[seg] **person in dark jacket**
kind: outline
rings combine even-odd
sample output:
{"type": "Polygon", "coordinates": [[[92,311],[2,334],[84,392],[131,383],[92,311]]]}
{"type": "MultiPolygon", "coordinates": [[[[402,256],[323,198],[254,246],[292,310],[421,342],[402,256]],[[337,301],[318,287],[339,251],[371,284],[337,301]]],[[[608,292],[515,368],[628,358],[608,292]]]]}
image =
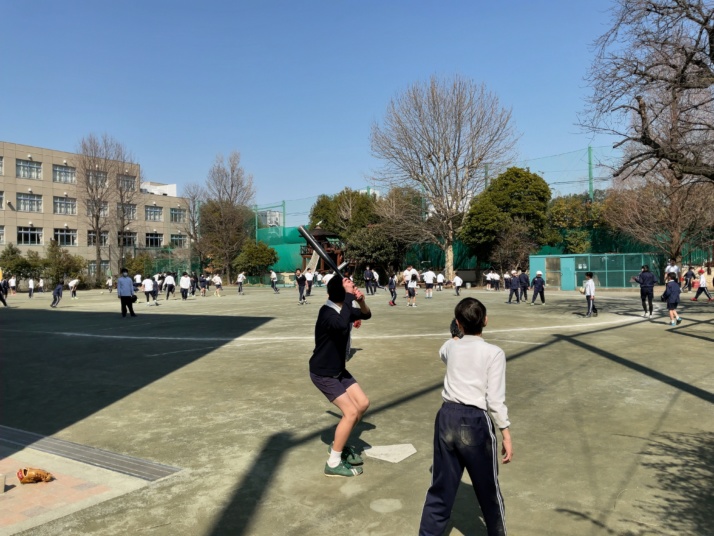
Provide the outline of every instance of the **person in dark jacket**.
{"type": "Polygon", "coordinates": [[[6,293],[7,291],[5,287],[6,280],[3,279],[0,283],[0,302],[5,306],[3,307],[8,307],[7,303],[5,299],[6,293]]]}
{"type": "Polygon", "coordinates": [[[545,282],[542,276],[542,272],[537,270],[535,278],[531,281],[531,288],[533,292],[531,307],[535,304],[536,297],[540,296],[541,302],[544,306],[545,302],[544,293],[545,282]]]}
{"type": "Polygon", "coordinates": [[[516,303],[520,303],[520,283],[518,275],[517,277],[517,273],[514,269],[511,273],[511,277],[508,281],[510,286],[509,287],[510,291],[509,294],[508,303],[512,303],[512,298],[515,294],[516,299],[516,303]]]}
{"type": "Polygon", "coordinates": [[[692,283],[696,276],[692,266],[689,266],[687,271],[684,275],[686,291],[691,292],[692,287],[692,283]]]}
{"type": "Polygon", "coordinates": [[[680,324],[682,320],[677,313],[677,308],[679,301],[681,289],[677,280],[677,274],[674,272],[667,273],[668,279],[665,292],[662,297],[662,301],[666,301],[669,314],[671,327],[680,324]]]}
{"type": "Polygon", "coordinates": [[[641,273],[636,277],[634,279],[640,286],[642,305],[644,312],[644,317],[652,318],[653,308],[653,291],[654,287],[657,283],[657,277],[649,269],[648,264],[641,267],[641,273]]]}
{"type": "Polygon", "coordinates": [[[298,289],[299,295],[299,305],[307,304],[305,296],[305,292],[307,281],[306,277],[302,273],[300,269],[296,269],[295,274],[295,278],[298,289]]]}
{"type": "Polygon", "coordinates": [[[524,271],[519,274],[518,278],[520,289],[520,298],[524,303],[528,301],[528,297],[527,293],[529,286],[529,278],[528,274],[524,271]]]}
{"type": "Polygon", "coordinates": [[[52,308],[56,308],[61,300],[63,290],[64,280],[60,280],[57,285],[53,291],[53,301],[51,305],[52,308]]]}
{"type": "Polygon", "coordinates": [[[347,446],[347,441],[354,427],[369,407],[369,400],[355,379],[346,368],[351,326],[354,321],[371,319],[371,312],[365,301],[365,297],[349,279],[335,275],[327,285],[328,300],[320,309],[315,327],[315,347],[309,362],[310,377],[313,383],[329,401],[339,408],[343,415],[337,426],[327,462],[324,469],[324,475],[331,477],[352,477],[362,473],[362,468],[354,466],[364,463],[353,447],[347,446]]]}

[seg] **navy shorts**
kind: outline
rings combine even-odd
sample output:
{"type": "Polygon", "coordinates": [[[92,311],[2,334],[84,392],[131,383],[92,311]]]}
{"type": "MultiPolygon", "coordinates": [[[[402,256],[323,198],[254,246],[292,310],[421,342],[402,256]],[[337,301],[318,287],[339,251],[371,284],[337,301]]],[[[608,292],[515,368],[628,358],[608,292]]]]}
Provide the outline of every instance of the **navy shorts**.
{"type": "Polygon", "coordinates": [[[408,295],[411,299],[411,297],[415,297],[416,293],[415,289],[413,288],[408,288],[408,295]]]}
{"type": "Polygon", "coordinates": [[[676,310],[678,306],[678,302],[670,303],[668,301],[667,305],[667,309],[670,310],[676,310]]]}
{"type": "Polygon", "coordinates": [[[426,289],[433,289],[434,284],[432,283],[426,283],[425,286],[426,289]]]}
{"type": "Polygon", "coordinates": [[[340,396],[346,393],[347,388],[357,383],[356,379],[346,370],[337,377],[321,376],[315,374],[311,372],[310,377],[313,383],[326,397],[331,403],[340,396]]]}

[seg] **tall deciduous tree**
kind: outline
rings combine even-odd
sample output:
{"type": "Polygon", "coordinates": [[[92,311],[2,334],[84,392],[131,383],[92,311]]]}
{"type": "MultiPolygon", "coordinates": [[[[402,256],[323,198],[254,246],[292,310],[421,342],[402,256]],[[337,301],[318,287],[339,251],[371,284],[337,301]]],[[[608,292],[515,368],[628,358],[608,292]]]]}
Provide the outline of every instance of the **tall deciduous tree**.
{"type": "Polygon", "coordinates": [[[320,195],[311,209],[310,218],[310,224],[313,228],[319,222],[321,228],[335,233],[344,239],[356,230],[379,222],[379,217],[376,211],[377,202],[374,197],[368,193],[356,191],[349,188],[346,188],[334,196],[320,195]]]}
{"type": "Polygon", "coordinates": [[[206,254],[205,247],[201,239],[200,228],[200,211],[201,207],[206,201],[207,195],[205,187],[196,183],[189,183],[184,186],[183,191],[183,196],[186,200],[186,220],[182,227],[188,236],[191,244],[191,252],[199,257],[201,268],[203,268],[206,258],[206,254]]]}
{"type": "MultiPolygon", "coordinates": [[[[129,224],[123,209],[132,201],[139,190],[140,168],[127,148],[115,139],[106,134],[100,136],[90,134],[79,141],[77,152],[71,164],[76,168],[77,190],[84,206],[89,231],[94,235],[95,258],[96,262],[95,285],[100,286],[102,282],[102,275],[100,269],[102,258],[102,234],[114,231],[121,237],[129,224]],[[135,192],[119,189],[119,180],[121,176],[134,177],[136,184],[135,192]]],[[[119,260],[123,255],[123,242],[120,237],[119,242],[120,255],[119,260]]]]}
{"type": "Polygon", "coordinates": [[[240,164],[240,154],[234,150],[226,161],[222,155],[217,156],[214,164],[209,171],[205,185],[208,199],[200,208],[200,238],[206,252],[212,259],[216,268],[226,271],[228,278],[232,281],[232,262],[239,252],[245,240],[249,237],[254,216],[250,206],[253,202],[255,192],[252,175],[247,175],[240,164]]]}
{"type": "Polygon", "coordinates": [[[447,278],[453,275],[453,244],[462,225],[471,199],[483,188],[487,165],[496,170],[511,158],[516,139],[509,109],[502,108],[497,97],[483,86],[460,76],[441,80],[434,75],[427,83],[416,83],[391,101],[381,124],[374,123],[371,134],[371,146],[373,154],[384,162],[384,167],[375,178],[376,182],[390,186],[407,186],[417,189],[426,200],[430,216],[422,231],[429,241],[442,247],[445,253],[447,278]]]}
{"type": "Polygon", "coordinates": [[[676,174],[664,166],[657,172],[650,173],[645,177],[631,177],[626,181],[619,181],[606,198],[603,210],[603,217],[611,226],[641,243],[646,244],[669,257],[680,260],[684,247],[701,247],[711,242],[714,237],[714,184],[689,178],[682,180],[677,179],[676,174]]]}
{"type": "Polygon", "coordinates": [[[627,149],[627,154],[615,172],[615,176],[644,175],[665,165],[677,180],[692,176],[714,181],[714,5],[705,0],[616,0],[612,28],[597,41],[598,53],[591,69],[590,79],[593,89],[585,125],[592,130],[616,135],[627,149]]]}

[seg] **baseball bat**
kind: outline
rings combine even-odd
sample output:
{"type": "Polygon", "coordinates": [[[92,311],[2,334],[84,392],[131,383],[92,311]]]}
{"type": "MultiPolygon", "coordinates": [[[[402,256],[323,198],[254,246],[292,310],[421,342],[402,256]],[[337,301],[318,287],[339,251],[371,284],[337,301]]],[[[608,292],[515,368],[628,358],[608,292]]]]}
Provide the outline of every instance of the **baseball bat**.
{"type": "Polygon", "coordinates": [[[335,273],[341,277],[344,277],[341,272],[340,267],[338,267],[334,260],[325,252],[316,240],[304,226],[299,226],[298,229],[299,233],[305,238],[307,242],[313,249],[325,262],[329,267],[335,271],[335,273]]]}

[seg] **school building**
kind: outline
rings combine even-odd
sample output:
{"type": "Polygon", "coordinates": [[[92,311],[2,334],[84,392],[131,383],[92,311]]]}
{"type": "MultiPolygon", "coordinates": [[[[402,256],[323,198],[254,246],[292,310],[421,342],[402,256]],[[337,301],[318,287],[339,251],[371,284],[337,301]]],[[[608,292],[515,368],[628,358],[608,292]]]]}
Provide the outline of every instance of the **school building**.
{"type": "Polygon", "coordinates": [[[103,272],[117,274],[125,256],[134,253],[139,249],[160,251],[164,249],[189,251],[190,243],[185,229],[188,212],[186,199],[176,196],[176,185],[151,182],[140,182],[141,170],[139,164],[124,164],[121,170],[111,165],[112,172],[97,171],[93,178],[114,188],[114,194],[107,194],[100,208],[106,224],[98,237],[90,225],[87,188],[82,186],[77,167],[81,156],[73,153],[0,141],[0,249],[11,242],[23,252],[34,251],[42,255],[52,239],[63,248],[88,260],[88,272],[92,276],[98,268],[103,272]],[[101,266],[96,266],[96,246],[98,240],[101,252],[101,266]],[[127,226],[120,230],[118,211],[123,213],[127,226]],[[115,195],[117,187],[123,190],[123,195],[115,195]]]}

